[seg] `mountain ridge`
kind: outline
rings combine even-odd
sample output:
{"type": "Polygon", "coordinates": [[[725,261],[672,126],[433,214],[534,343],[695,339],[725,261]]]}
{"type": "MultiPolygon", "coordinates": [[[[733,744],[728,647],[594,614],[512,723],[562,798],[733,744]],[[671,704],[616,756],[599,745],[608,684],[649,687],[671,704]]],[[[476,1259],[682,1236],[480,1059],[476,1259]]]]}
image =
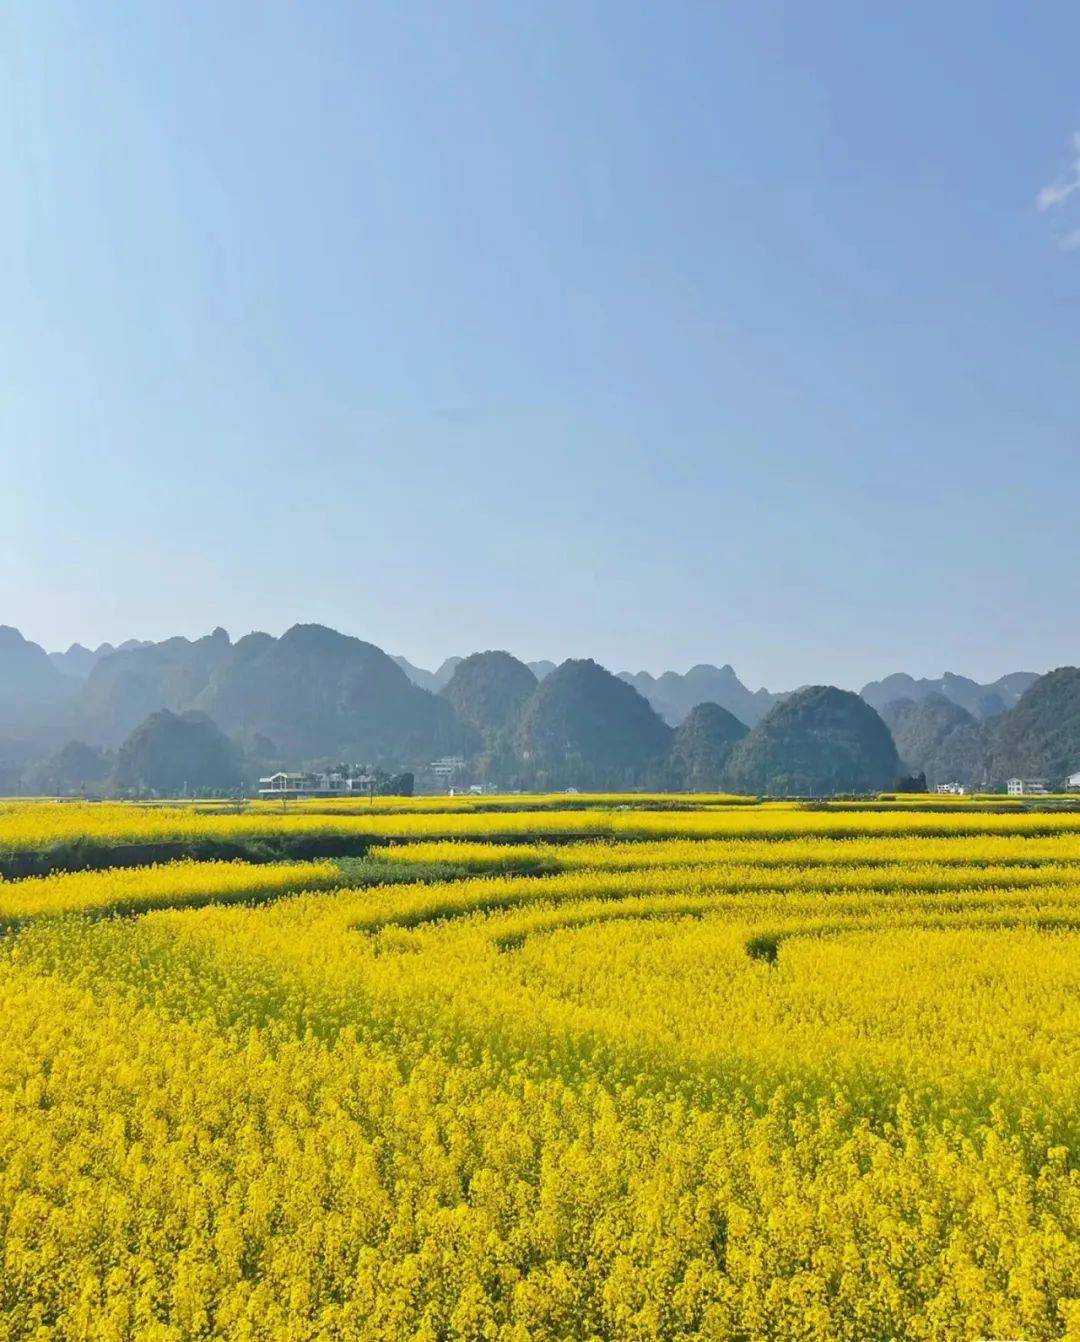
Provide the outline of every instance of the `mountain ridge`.
{"type": "Polygon", "coordinates": [[[936,679],[923,678],[915,679],[906,673],[898,672],[867,684],[859,691],[862,697],[880,712],[889,703],[905,699],[918,702],[936,694],[963,708],[978,721],[985,721],[1015,706],[1025,691],[1039,678],[1038,673],[1021,671],[1006,674],[992,682],[981,684],[969,678],[948,672],[936,679]]]}
{"type": "Polygon", "coordinates": [[[72,643],[64,652],[56,651],[48,652],[49,659],[57,669],[66,675],[82,680],[87,678],[99,661],[115,652],[123,652],[142,647],[150,646],[151,641],[145,640],[129,639],[115,646],[107,642],[100,643],[95,649],[90,649],[79,643],[72,643]]]}
{"type": "MultiPolygon", "coordinates": [[[[460,756],[474,781],[517,787],[544,780],[545,784],[679,787],[679,783],[716,786],[728,759],[745,762],[764,740],[740,738],[743,727],[753,732],[782,704],[805,693],[748,689],[730,664],[697,663],[685,672],[611,672],[590,659],[524,663],[502,651],[448,658],[431,672],[368,643],[320,625],[295,625],[279,637],[254,631],[234,642],[222,627],[204,636],[89,648],[74,643],[63,653],[48,653],[10,626],[0,626],[0,739],[5,786],[44,761],[45,775],[91,773],[94,758],[80,751],[117,751],[154,713],[202,713],[242,748],[252,769],[300,766],[349,757],[376,765],[419,769],[442,756],[460,756]]],[[[1011,773],[1058,776],[1080,769],[1080,739],[1074,728],[1080,683],[1068,667],[1045,676],[1016,671],[984,684],[949,672],[935,679],[896,673],[865,685],[859,700],[886,719],[903,764],[934,782],[1001,783],[1011,773]]],[[[839,785],[840,775],[823,769],[781,770],[777,761],[794,737],[786,729],[764,753],[765,767],[741,771],[746,778],[778,769],[776,783],[839,785]]],[[[815,714],[827,739],[834,723],[856,722],[848,699],[820,701],[815,714]]]]}

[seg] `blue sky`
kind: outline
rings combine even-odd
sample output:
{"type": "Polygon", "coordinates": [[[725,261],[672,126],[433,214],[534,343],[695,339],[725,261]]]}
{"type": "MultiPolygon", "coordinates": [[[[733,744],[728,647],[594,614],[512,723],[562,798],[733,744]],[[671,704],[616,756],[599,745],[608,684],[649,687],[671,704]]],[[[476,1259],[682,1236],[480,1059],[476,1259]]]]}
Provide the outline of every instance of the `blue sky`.
{"type": "Polygon", "coordinates": [[[619,670],[730,661],[750,684],[859,683],[892,670],[989,676],[1080,661],[1080,445],[1076,417],[1080,299],[1080,87],[1075,74],[1080,14],[1074,4],[865,4],[411,3],[109,4],[76,0],[18,0],[0,12],[0,444],[0,619],[50,647],[83,642],[325,622],[428,665],[478,647],[506,647],[527,658],[591,655],[619,670]]]}

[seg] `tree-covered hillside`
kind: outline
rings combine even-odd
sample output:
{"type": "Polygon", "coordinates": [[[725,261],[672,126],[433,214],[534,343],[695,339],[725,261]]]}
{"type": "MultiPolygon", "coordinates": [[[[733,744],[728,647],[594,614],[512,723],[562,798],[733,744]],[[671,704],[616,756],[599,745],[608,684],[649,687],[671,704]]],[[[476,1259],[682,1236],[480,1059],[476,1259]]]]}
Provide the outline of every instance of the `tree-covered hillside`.
{"type": "Polygon", "coordinates": [[[780,703],[734,748],[727,770],[727,780],[733,790],[757,794],[824,796],[836,793],[870,791],[890,786],[900,774],[900,761],[890,731],[876,712],[856,694],[828,686],[813,686],[796,692],[780,703]]]}
{"type": "Polygon", "coordinates": [[[672,732],[637,691],[590,659],[567,660],[541,682],[524,708],[516,742],[525,770],[538,787],[625,787],[639,785],[655,777],[669,749],[672,732]]]}
{"type": "Polygon", "coordinates": [[[457,777],[503,787],[674,787],[814,794],[892,785],[902,768],[936,783],[954,781],[972,786],[999,785],[1014,774],[1057,782],[1080,768],[1076,669],[1066,667],[1041,678],[1019,671],[985,684],[949,673],[934,681],[897,673],[863,688],[862,715],[848,691],[816,686],[788,696],[746,689],[730,666],[699,664],[685,673],[610,673],[591,660],[525,663],[502,650],[449,658],[433,673],[388,656],[377,646],[318,625],[296,625],[279,638],[254,632],[233,643],[223,628],[198,639],[179,637],[47,654],[13,628],[0,626],[0,792],[101,790],[102,760],[148,718],[161,710],[205,712],[244,753],[249,778],[274,767],[318,767],[328,760],[350,759],[394,771],[418,769],[441,755],[463,756],[457,777]],[[875,703],[891,729],[902,766],[882,741],[875,703]]]}
{"type": "Polygon", "coordinates": [[[164,796],[211,794],[240,787],[243,779],[239,752],[207,716],[193,711],[179,715],[163,709],[151,715],[130,735],[117,752],[113,775],[113,786],[120,792],[154,792],[164,796]]]}
{"type": "Polygon", "coordinates": [[[457,664],[450,679],[439,693],[453,708],[461,721],[479,731],[486,741],[516,724],[527,701],[537,688],[537,679],[529,667],[505,651],[488,651],[471,654],[457,664]]]}
{"type": "Polygon", "coordinates": [[[1062,667],[1038,679],[1024,694],[1014,709],[994,723],[988,742],[989,772],[994,781],[1000,782],[1011,776],[1046,779],[1051,784],[1058,785],[1069,775],[1080,770],[1080,667],[1062,667]]]}
{"type": "Polygon", "coordinates": [[[479,745],[477,733],[458,722],[450,703],[414,685],[394,660],[375,646],[318,625],[296,625],[278,639],[256,634],[238,642],[231,657],[225,658],[191,706],[206,712],[229,734],[246,741],[257,734],[269,740],[283,757],[298,760],[331,757],[397,765],[422,763],[442,753],[474,751],[479,745]]]}
{"type": "Polygon", "coordinates": [[[233,646],[225,630],[219,627],[210,634],[195,640],[179,637],[105,655],[92,668],[72,705],[72,731],[81,739],[96,745],[117,745],[140,723],[163,707],[177,713],[192,706],[216,670],[233,655],[233,646]]]}
{"type": "Polygon", "coordinates": [[[881,716],[890,728],[902,761],[906,768],[914,772],[924,772],[931,787],[939,783],[954,782],[967,786],[983,786],[986,780],[987,766],[987,728],[960,706],[941,695],[933,694],[919,701],[908,699],[893,702],[881,709],[881,716]]]}
{"type": "Polygon", "coordinates": [[[669,759],[669,786],[681,790],[713,792],[722,790],[728,761],[735,746],[748,734],[749,728],[726,709],[717,704],[707,702],[695,706],[674,732],[669,759]]]}

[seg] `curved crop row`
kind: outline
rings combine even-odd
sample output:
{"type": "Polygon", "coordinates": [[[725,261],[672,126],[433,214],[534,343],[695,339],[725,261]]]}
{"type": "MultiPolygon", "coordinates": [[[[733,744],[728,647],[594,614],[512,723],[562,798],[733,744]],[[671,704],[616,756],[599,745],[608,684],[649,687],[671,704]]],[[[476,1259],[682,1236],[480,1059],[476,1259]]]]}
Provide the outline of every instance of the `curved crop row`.
{"type": "Polygon", "coordinates": [[[562,1342],[575,1338],[644,1342],[801,1337],[809,1342],[1014,1338],[1051,1342],[1080,1333],[1080,830],[1069,816],[821,812],[766,806],[726,811],[564,813],[232,816],[153,808],[84,808],[103,836],[151,821],[165,826],[355,824],[400,840],[341,870],[331,864],[186,863],[0,883],[0,914],[13,930],[0,944],[0,1230],[0,1334],[40,1342],[176,1342],[215,1338],[260,1342],[562,1342]],[[363,886],[365,875],[435,873],[440,867],[476,873],[458,880],[363,886]],[[545,838],[600,825],[603,841],[553,846],[545,838]],[[514,857],[540,874],[505,874],[514,857]]]}

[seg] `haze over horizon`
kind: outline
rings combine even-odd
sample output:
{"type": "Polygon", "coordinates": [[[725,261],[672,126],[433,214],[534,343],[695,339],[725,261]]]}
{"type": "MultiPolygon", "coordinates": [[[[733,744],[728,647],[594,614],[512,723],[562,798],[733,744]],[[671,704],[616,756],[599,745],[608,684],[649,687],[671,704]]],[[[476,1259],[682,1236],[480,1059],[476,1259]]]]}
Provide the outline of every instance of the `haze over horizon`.
{"type": "Polygon", "coordinates": [[[501,647],[527,659],[589,656],[618,671],[730,663],[750,688],[824,682],[852,688],[897,670],[936,678],[945,668],[979,680],[1080,662],[1076,517],[1080,464],[1074,412],[1080,279],[1080,105],[1073,66],[1080,12],[1058,0],[1037,10],[915,4],[886,16],[850,2],[822,7],[531,3],[466,8],[268,4],[120,9],[47,0],[0,15],[0,111],[7,129],[0,236],[8,260],[0,332],[0,436],[8,447],[0,506],[0,619],[49,649],[101,642],[324,623],[430,668],[448,655],[501,647]]]}
{"type": "MultiPolygon", "coordinates": [[[[557,665],[567,658],[592,658],[612,671],[635,673],[645,671],[656,677],[669,670],[683,675],[696,665],[731,666],[741,682],[750,690],[765,688],[776,693],[810,684],[831,684],[858,692],[864,685],[897,672],[905,672],[917,679],[937,679],[949,672],[982,682],[990,683],[1011,672],[1032,670],[1041,675],[1052,667],[1030,667],[1019,663],[984,674],[973,674],[964,668],[950,667],[923,669],[899,664],[865,677],[857,683],[846,683],[826,677],[766,685],[745,674],[737,659],[730,656],[702,656],[682,664],[641,664],[637,662],[608,660],[587,649],[572,649],[559,657],[544,652],[526,653],[510,648],[505,650],[525,662],[551,661],[557,665]]],[[[419,670],[435,672],[447,659],[489,649],[477,647],[462,647],[424,661],[399,648],[382,643],[362,632],[330,625],[342,633],[376,645],[393,657],[403,657],[419,670]]],[[[62,640],[54,646],[35,638],[25,629],[22,634],[49,652],[63,652],[76,643],[92,651],[104,643],[116,647],[132,638],[140,642],[144,636],[140,633],[110,639],[62,640]]],[[[160,637],[167,638],[179,635],[193,640],[209,634],[216,628],[224,628],[233,642],[254,630],[239,627],[230,629],[219,621],[204,628],[189,631],[173,630],[160,637]]],[[[280,637],[287,627],[261,631],[280,637]]],[[[327,623],[301,620],[293,623],[327,623]]]]}

